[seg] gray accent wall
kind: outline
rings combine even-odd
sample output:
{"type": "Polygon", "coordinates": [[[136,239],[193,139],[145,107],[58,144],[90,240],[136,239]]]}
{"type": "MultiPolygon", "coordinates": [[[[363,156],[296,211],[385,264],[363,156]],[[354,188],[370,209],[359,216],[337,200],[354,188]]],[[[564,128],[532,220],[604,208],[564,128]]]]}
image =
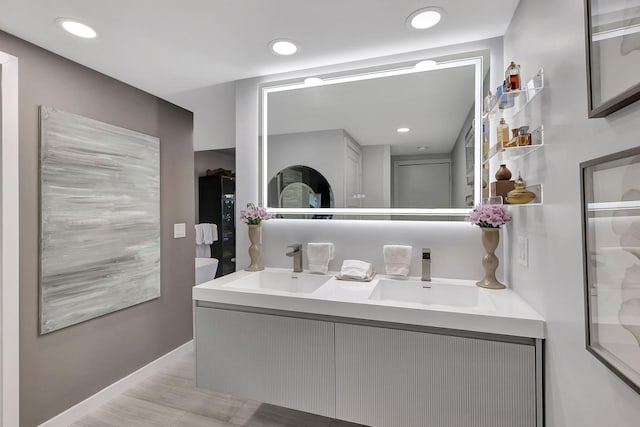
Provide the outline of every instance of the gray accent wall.
{"type": "Polygon", "coordinates": [[[192,328],[191,288],[195,282],[193,258],[194,248],[193,113],[0,31],[0,51],[19,57],[20,106],[20,368],[21,427],[31,427],[40,424],[191,339],[192,328]],[[160,138],[161,268],[161,298],[150,301],[42,336],[38,335],[38,105],[46,105],[160,138]],[[172,223],[186,222],[187,238],[174,240],[172,236],[172,223]]]}

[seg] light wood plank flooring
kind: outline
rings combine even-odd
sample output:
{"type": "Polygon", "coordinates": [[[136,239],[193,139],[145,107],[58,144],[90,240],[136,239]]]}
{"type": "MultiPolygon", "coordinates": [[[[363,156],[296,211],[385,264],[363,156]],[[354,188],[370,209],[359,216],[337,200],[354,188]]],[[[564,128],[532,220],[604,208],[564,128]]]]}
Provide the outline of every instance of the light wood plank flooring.
{"type": "Polygon", "coordinates": [[[204,390],[195,387],[194,380],[193,354],[190,353],[160,372],[128,390],[122,395],[111,400],[95,411],[76,422],[72,427],[145,427],[149,426],[176,427],[236,427],[240,426],[253,427],[356,427],[358,425],[311,414],[204,390]]]}

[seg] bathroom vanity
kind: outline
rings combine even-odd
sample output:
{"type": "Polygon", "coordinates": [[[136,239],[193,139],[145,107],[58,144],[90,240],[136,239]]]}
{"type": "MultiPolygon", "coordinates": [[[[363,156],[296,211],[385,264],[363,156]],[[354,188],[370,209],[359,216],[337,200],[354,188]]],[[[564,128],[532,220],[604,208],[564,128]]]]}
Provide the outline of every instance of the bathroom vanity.
{"type": "Polygon", "coordinates": [[[339,419],[374,426],[440,426],[509,427],[542,426],[542,344],[544,337],[544,319],[512,291],[479,289],[471,281],[434,279],[426,289],[420,280],[396,279],[381,275],[366,283],[341,281],[330,275],[295,273],[281,268],[252,273],[240,271],[193,288],[196,358],[196,380],[199,387],[339,419]]]}

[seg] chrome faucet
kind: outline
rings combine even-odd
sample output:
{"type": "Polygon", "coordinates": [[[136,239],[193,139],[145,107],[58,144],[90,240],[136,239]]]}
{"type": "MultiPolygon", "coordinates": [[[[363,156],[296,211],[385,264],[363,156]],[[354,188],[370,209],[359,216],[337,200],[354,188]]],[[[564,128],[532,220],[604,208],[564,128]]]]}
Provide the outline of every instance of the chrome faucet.
{"type": "Polygon", "coordinates": [[[293,272],[298,273],[303,271],[302,264],[302,244],[298,243],[287,246],[293,249],[292,251],[286,253],[286,256],[293,257],[293,272]]]}
{"type": "MultiPolygon", "coordinates": [[[[431,252],[430,248],[422,248],[422,269],[421,280],[424,282],[431,282],[431,252]]],[[[423,283],[423,288],[427,288],[431,286],[430,283],[423,283]]]]}

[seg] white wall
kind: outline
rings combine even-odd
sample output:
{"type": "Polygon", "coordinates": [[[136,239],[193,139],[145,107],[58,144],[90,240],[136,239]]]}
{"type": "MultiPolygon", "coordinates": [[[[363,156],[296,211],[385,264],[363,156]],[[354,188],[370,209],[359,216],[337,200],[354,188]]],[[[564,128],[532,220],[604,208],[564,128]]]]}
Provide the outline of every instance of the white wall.
{"type": "Polygon", "coordinates": [[[194,151],[230,148],[235,147],[235,116],[236,112],[235,103],[235,82],[228,82],[170,96],[171,101],[194,111],[194,132],[193,137],[194,151]]]}
{"type": "MultiPolygon", "coordinates": [[[[505,60],[513,59],[522,65],[523,73],[527,76],[544,66],[547,86],[540,107],[545,127],[546,147],[509,168],[516,173],[520,168],[531,182],[539,181],[544,184],[544,205],[515,208],[513,225],[508,229],[510,247],[514,247],[515,235],[523,235],[529,239],[529,267],[524,267],[513,262],[508,265],[510,282],[547,320],[546,368],[545,370],[547,427],[620,427],[640,425],[640,396],[585,350],[585,334],[579,169],[580,162],[636,146],[640,132],[640,102],[628,107],[604,119],[587,119],[587,104],[583,0],[522,0],[505,37],[505,60]]],[[[622,69],[618,71],[635,73],[637,81],[638,69],[622,69]]]]}
{"type": "Polygon", "coordinates": [[[274,135],[270,135],[268,141],[268,175],[269,179],[275,176],[278,172],[287,167],[297,165],[303,165],[313,168],[322,174],[330,184],[334,197],[335,207],[344,207],[344,179],[345,173],[344,166],[345,134],[342,129],[274,135]]]}
{"type": "MultiPolygon", "coordinates": [[[[258,200],[258,157],[259,88],[261,84],[295,78],[298,79],[314,75],[344,71],[356,68],[372,67],[387,64],[489,49],[491,50],[491,67],[502,69],[502,38],[494,38],[486,40],[362,61],[308,70],[244,80],[236,82],[236,114],[237,202],[237,207],[258,200]]],[[[391,237],[406,230],[413,230],[415,236],[421,238],[428,242],[431,235],[441,229],[438,222],[420,223],[401,221],[390,221],[382,223],[376,221],[348,222],[354,226],[340,227],[335,220],[309,220],[309,231],[304,239],[319,241],[334,233],[339,229],[341,233],[336,233],[334,242],[339,248],[347,247],[365,236],[376,240],[372,247],[379,248],[381,244],[390,243],[391,237]]],[[[467,236],[458,240],[461,248],[472,248],[458,259],[460,267],[471,266],[482,256],[483,252],[476,229],[465,223],[457,223],[453,226],[469,231],[467,236]]],[[[249,242],[238,217],[237,252],[238,269],[248,264],[249,260],[247,253],[249,242]]],[[[282,251],[282,242],[275,241],[273,233],[268,235],[266,231],[263,243],[263,254],[274,252],[274,256],[282,251]]],[[[374,252],[362,252],[362,258],[370,258],[379,250],[373,249],[374,252]]],[[[457,270],[439,270],[446,275],[456,275],[457,270]]],[[[439,248],[435,244],[431,247],[436,254],[439,248]]],[[[366,251],[368,246],[361,246],[362,251],[366,251]]],[[[477,275],[469,271],[468,277],[477,275]]],[[[283,225],[284,230],[289,228],[283,225]]]]}

